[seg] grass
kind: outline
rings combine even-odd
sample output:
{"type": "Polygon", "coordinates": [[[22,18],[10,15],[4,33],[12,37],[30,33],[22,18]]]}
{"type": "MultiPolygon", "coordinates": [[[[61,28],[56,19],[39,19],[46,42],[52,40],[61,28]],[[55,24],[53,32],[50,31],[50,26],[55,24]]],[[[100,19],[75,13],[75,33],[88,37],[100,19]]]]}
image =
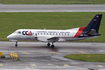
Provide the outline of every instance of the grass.
{"type": "MultiPolygon", "coordinates": [[[[45,29],[43,28],[50,29],[69,29],[73,28],[86,26],[98,12],[48,12],[50,13],[46,12],[42,13],[44,12],[37,13],[39,12],[36,12],[32,13],[0,13],[0,39],[1,41],[5,41],[9,39],[5,38],[8,37],[6,36],[18,29],[45,29]]],[[[83,40],[83,41],[88,42],[105,42],[105,37],[104,39],[105,34],[104,30],[105,26],[105,19],[104,21],[105,17],[105,12],[102,12],[98,14],[103,14],[102,20],[100,28],[99,33],[103,35],[96,38],[87,40],[83,40]]]]}
{"type": "Polygon", "coordinates": [[[70,59],[85,61],[90,62],[104,62],[105,64],[105,54],[74,54],[70,55],[67,55],[63,57],[70,59]]]}
{"type": "Polygon", "coordinates": [[[1,58],[6,58],[5,55],[2,55],[1,58]]]}
{"type": "Polygon", "coordinates": [[[7,4],[105,4],[105,0],[0,0],[0,3],[7,4]]]}

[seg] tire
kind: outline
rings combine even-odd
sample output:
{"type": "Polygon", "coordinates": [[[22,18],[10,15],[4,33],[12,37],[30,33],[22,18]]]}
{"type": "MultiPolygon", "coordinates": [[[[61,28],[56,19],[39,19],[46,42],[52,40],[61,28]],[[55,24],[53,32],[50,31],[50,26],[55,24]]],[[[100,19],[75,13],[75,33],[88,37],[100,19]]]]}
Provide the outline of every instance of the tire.
{"type": "Polygon", "coordinates": [[[47,46],[50,46],[50,43],[48,43],[47,46]]]}
{"type": "Polygon", "coordinates": [[[51,48],[54,48],[54,45],[51,45],[51,48]]]}
{"type": "Polygon", "coordinates": [[[15,44],[16,47],[19,45],[15,44]]]}

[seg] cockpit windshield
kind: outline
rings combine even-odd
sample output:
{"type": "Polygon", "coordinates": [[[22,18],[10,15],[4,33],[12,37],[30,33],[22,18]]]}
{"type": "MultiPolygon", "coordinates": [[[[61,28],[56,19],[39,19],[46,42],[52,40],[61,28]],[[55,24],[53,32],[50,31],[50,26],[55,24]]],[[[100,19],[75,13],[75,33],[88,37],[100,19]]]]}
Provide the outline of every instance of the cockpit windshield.
{"type": "Polygon", "coordinates": [[[21,31],[15,31],[14,34],[21,34],[21,31]]]}

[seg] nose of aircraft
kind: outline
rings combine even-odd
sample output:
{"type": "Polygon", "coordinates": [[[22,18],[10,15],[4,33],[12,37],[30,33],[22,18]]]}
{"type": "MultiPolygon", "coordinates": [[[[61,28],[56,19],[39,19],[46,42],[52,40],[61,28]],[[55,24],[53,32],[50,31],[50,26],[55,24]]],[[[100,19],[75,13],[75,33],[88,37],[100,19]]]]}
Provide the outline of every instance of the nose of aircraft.
{"type": "Polygon", "coordinates": [[[10,35],[8,35],[7,38],[8,40],[10,37],[10,35]]]}
{"type": "Polygon", "coordinates": [[[12,35],[8,35],[7,38],[7,39],[11,39],[12,37],[12,35]]]}

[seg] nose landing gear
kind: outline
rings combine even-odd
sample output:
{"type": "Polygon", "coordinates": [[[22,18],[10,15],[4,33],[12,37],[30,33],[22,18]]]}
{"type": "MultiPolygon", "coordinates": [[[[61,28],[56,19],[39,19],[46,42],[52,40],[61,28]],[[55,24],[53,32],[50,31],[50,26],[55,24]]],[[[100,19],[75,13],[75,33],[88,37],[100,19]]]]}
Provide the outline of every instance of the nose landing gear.
{"type": "Polygon", "coordinates": [[[17,40],[15,46],[16,47],[19,45],[17,44],[18,42],[17,40]]]}

